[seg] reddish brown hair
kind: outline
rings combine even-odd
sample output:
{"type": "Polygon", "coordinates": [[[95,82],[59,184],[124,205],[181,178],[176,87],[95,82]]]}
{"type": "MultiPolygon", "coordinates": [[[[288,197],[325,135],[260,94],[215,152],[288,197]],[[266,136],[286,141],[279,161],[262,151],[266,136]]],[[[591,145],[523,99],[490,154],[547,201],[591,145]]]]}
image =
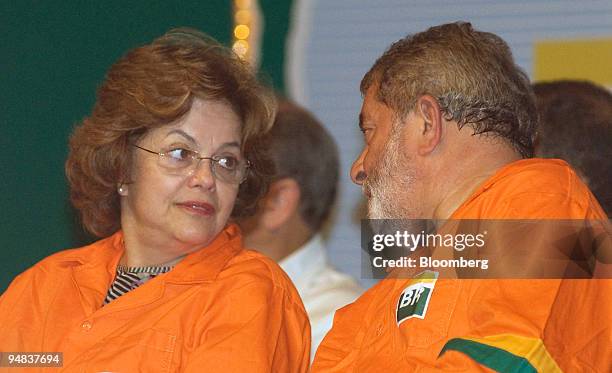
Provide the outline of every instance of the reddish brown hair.
{"type": "Polygon", "coordinates": [[[128,181],[129,164],[133,150],[130,145],[150,130],[179,120],[190,110],[194,99],[221,101],[230,105],[242,121],[242,152],[252,164],[246,181],[241,184],[232,216],[237,217],[252,214],[258,199],[266,192],[273,165],[259,146],[262,136],[272,125],[276,105],[273,93],[258,82],[250,67],[230,50],[204,34],[192,29],[174,29],[147,45],[132,50],[111,67],[97,94],[97,99],[91,115],[76,127],[70,139],[66,169],[72,203],[80,212],[86,230],[100,237],[108,236],[120,228],[120,207],[117,184],[128,181]]]}

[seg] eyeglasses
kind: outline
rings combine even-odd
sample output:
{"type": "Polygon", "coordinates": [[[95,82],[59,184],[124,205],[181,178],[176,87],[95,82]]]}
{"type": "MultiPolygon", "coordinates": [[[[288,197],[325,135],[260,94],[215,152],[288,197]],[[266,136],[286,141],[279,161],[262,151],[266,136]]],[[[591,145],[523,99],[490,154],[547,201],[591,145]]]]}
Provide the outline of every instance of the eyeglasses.
{"type": "Polygon", "coordinates": [[[246,178],[248,169],[251,165],[248,160],[242,160],[230,155],[224,155],[208,157],[201,157],[198,152],[182,148],[175,148],[158,152],[153,151],[134,144],[131,144],[135,147],[149,153],[158,155],[158,165],[170,174],[182,176],[192,174],[197,168],[201,160],[210,160],[210,168],[211,172],[218,180],[232,184],[241,184],[246,178]]]}

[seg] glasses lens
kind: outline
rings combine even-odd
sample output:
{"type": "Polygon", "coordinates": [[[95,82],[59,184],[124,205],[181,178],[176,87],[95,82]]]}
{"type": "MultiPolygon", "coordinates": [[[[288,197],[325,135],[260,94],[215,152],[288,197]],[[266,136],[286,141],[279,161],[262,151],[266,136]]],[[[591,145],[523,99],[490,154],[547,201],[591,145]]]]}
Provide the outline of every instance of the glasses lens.
{"type": "Polygon", "coordinates": [[[245,178],[247,165],[245,161],[238,159],[232,156],[223,156],[221,157],[216,157],[211,160],[213,171],[216,177],[225,182],[234,184],[242,182],[245,178]]]}
{"type": "Polygon", "coordinates": [[[193,151],[187,149],[179,148],[173,148],[175,149],[163,150],[159,155],[160,166],[167,170],[169,172],[173,174],[181,174],[189,170],[194,163],[197,158],[197,153],[193,151]]]}

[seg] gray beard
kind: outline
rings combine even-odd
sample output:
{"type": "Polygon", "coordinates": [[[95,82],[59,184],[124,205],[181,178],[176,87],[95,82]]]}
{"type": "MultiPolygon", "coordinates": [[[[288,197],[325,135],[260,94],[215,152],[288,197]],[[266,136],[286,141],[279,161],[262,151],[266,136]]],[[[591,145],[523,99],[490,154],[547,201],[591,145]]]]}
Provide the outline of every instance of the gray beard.
{"type": "Polygon", "coordinates": [[[416,179],[414,170],[409,168],[410,161],[400,149],[396,134],[392,133],[391,138],[386,145],[381,159],[378,166],[373,170],[366,180],[363,186],[369,193],[370,197],[368,200],[368,219],[397,219],[418,218],[419,216],[414,199],[410,194],[413,194],[416,179]]]}

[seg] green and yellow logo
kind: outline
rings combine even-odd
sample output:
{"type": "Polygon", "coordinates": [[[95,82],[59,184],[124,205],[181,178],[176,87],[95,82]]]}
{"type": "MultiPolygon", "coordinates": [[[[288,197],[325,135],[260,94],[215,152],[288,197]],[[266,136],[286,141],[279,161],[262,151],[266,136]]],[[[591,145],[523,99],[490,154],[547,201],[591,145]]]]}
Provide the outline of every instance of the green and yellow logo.
{"type": "Polygon", "coordinates": [[[427,310],[435,284],[436,280],[438,276],[438,272],[430,271],[425,271],[414,277],[409,286],[403,290],[398,300],[396,311],[396,320],[398,325],[404,321],[413,317],[417,318],[424,319],[426,314],[427,310]]]}

